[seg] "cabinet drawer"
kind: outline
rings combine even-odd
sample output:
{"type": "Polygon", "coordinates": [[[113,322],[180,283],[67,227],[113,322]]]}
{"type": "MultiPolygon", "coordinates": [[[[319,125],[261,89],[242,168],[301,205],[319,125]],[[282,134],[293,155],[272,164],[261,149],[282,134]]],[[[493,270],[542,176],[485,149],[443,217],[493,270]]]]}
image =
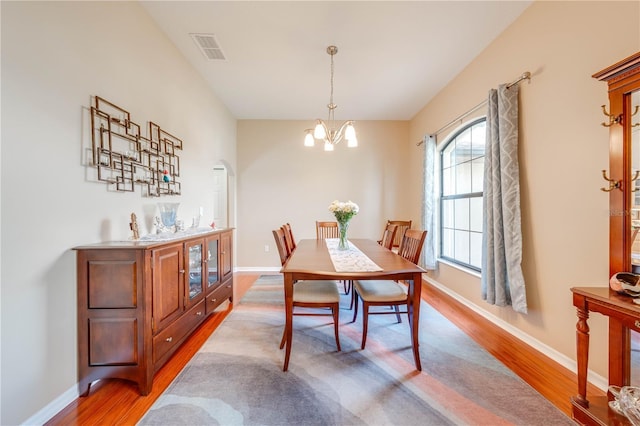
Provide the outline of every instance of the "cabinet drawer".
{"type": "Polygon", "coordinates": [[[153,340],[153,363],[159,368],[158,362],[163,363],[192,330],[203,321],[205,314],[205,301],[202,300],[177,320],[155,336],[153,340]]]}
{"type": "Polygon", "coordinates": [[[232,298],[233,294],[233,286],[231,282],[228,282],[223,284],[206,296],[206,310],[207,314],[212,312],[226,300],[232,298]]]}

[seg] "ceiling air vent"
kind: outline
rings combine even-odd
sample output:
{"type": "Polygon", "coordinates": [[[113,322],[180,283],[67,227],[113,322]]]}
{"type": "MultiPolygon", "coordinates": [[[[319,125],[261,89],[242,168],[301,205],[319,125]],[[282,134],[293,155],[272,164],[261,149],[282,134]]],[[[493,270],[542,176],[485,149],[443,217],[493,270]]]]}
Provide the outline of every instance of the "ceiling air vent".
{"type": "Polygon", "coordinates": [[[196,34],[192,33],[190,35],[200,50],[207,59],[212,60],[226,60],[226,58],[213,34],[196,34]]]}

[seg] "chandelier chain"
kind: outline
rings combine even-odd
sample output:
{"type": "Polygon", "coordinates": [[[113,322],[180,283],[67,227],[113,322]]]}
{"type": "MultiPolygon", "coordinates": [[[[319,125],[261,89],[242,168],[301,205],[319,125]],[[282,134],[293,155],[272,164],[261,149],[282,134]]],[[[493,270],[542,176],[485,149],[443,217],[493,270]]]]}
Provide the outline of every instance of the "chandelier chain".
{"type": "Polygon", "coordinates": [[[337,48],[332,50],[331,46],[327,49],[331,57],[330,74],[330,98],[328,107],[329,111],[328,119],[328,123],[330,126],[330,130],[333,130],[334,112],[336,106],[333,101],[334,83],[334,56],[337,52],[337,48]]]}

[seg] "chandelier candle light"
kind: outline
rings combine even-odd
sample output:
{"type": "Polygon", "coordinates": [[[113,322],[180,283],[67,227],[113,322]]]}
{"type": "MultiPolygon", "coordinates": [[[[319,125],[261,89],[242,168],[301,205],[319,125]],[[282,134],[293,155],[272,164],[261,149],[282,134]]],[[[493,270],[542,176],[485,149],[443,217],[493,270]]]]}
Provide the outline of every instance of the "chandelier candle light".
{"type": "Polygon", "coordinates": [[[343,202],[336,200],[330,204],[329,209],[334,215],[339,225],[339,237],[338,250],[346,250],[349,248],[347,238],[347,233],[349,222],[353,216],[359,212],[359,206],[351,201],[343,202]]]}
{"type": "Polygon", "coordinates": [[[320,119],[316,119],[316,124],[314,129],[306,129],[305,134],[304,145],[310,147],[314,146],[315,139],[324,141],[324,151],[334,151],[334,146],[344,139],[346,139],[348,147],[357,147],[357,140],[355,128],[353,127],[354,121],[350,120],[345,122],[336,130],[335,128],[334,111],[337,106],[333,101],[334,73],[334,55],[338,53],[338,48],[332,45],[327,47],[327,52],[331,57],[331,65],[330,94],[329,104],[327,106],[329,110],[328,115],[328,119],[326,123],[320,119]]]}

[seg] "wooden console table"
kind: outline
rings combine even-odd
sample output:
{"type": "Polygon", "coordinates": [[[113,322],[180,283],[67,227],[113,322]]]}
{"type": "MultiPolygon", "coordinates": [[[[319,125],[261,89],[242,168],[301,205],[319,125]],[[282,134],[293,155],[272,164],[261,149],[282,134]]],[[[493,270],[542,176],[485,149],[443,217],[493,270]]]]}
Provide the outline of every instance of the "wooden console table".
{"type": "Polygon", "coordinates": [[[608,399],[603,397],[587,400],[587,382],[589,339],[589,328],[587,322],[590,312],[596,312],[609,317],[609,385],[616,385],[620,386],[629,385],[630,375],[630,330],[640,331],[640,306],[633,303],[631,298],[617,293],[606,287],[577,287],[570,289],[573,293],[573,303],[577,310],[578,321],[576,327],[578,390],[578,395],[571,398],[573,419],[582,424],[591,425],[621,425],[630,424],[626,418],[616,413],[608,408],[608,399]]]}

